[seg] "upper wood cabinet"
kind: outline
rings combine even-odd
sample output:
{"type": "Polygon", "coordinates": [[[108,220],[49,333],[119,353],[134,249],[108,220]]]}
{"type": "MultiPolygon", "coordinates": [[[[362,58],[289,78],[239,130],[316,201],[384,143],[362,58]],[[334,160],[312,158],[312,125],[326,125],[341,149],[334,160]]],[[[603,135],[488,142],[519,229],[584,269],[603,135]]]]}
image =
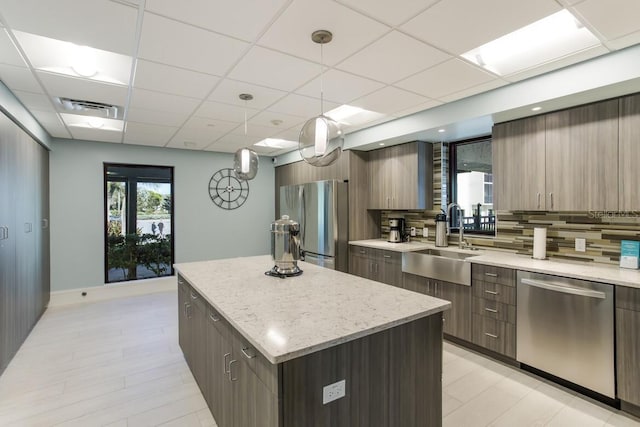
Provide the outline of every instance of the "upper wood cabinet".
{"type": "Polygon", "coordinates": [[[618,210],[618,100],[616,99],[564,110],[546,115],[546,174],[547,210],[556,211],[618,210]]]}
{"type": "MultiPolygon", "coordinates": [[[[618,210],[618,119],[619,115],[618,100],[609,100],[534,117],[494,125],[492,142],[495,208],[501,210],[587,211],[592,210],[618,210]]],[[[631,150],[640,150],[635,146],[631,150]]]]}
{"type": "Polygon", "coordinates": [[[545,210],[545,116],[538,116],[520,120],[498,124],[493,127],[492,149],[493,165],[494,207],[501,210],[545,210]]]}
{"type": "Polygon", "coordinates": [[[629,96],[620,99],[619,140],[619,209],[623,211],[640,210],[640,193],[637,187],[640,180],[640,169],[638,165],[640,157],[640,94],[629,96]]]}
{"type": "Polygon", "coordinates": [[[431,209],[433,202],[431,166],[433,162],[433,152],[431,144],[422,142],[413,142],[369,152],[368,170],[369,182],[369,209],[431,209]]]}

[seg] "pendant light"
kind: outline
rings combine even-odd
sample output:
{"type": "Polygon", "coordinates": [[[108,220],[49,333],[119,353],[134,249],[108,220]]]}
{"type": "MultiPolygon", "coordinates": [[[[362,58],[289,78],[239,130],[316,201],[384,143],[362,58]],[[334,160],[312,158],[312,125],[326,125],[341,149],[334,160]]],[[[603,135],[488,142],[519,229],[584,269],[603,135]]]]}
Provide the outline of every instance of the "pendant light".
{"type": "Polygon", "coordinates": [[[317,30],[312,33],[311,37],[314,42],[320,44],[321,54],[321,66],[320,83],[321,87],[320,96],[320,115],[310,119],[304,124],[299,136],[299,151],[304,161],[311,165],[319,167],[330,165],[339,157],[342,151],[344,140],[344,136],[339,124],[332,119],[324,115],[323,94],[323,45],[332,41],[332,33],[326,30],[317,30]]]}
{"type": "MultiPolygon", "coordinates": [[[[245,147],[236,151],[234,158],[234,172],[237,178],[241,180],[250,180],[256,177],[258,169],[258,156],[256,152],[247,147],[245,147]]],[[[245,105],[244,118],[244,128],[245,138],[247,135],[247,113],[246,106],[247,102],[253,99],[252,94],[239,94],[239,98],[244,101],[245,105]]]]}

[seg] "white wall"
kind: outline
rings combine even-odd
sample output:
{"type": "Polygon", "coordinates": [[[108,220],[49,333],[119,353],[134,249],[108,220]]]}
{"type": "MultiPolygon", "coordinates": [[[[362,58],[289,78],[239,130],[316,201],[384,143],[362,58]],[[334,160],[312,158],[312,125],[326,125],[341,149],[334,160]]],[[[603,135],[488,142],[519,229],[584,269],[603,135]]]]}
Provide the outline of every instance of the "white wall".
{"type": "MultiPolygon", "coordinates": [[[[104,285],[104,211],[103,162],[174,166],[175,259],[177,263],[200,260],[264,254],[270,253],[269,224],[274,220],[274,168],[269,158],[261,158],[257,177],[249,182],[250,190],[248,199],[242,207],[229,211],[221,209],[212,203],[208,193],[208,183],[215,170],[233,167],[233,156],[229,154],[67,140],[53,140],[50,159],[51,287],[53,291],[104,285]]],[[[265,265],[265,271],[272,266],[265,265]]]]}

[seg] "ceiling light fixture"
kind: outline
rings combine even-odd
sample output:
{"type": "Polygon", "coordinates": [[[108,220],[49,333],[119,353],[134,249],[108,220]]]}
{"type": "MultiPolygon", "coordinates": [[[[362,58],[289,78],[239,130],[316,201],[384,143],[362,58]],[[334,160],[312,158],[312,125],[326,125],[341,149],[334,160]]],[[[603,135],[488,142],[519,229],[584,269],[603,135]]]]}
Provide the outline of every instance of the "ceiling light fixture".
{"type": "Polygon", "coordinates": [[[298,145],[298,142],[283,139],[271,138],[267,138],[262,140],[255,144],[255,146],[271,148],[284,149],[292,148],[298,145]]]}
{"type": "Polygon", "coordinates": [[[460,55],[465,59],[492,72],[501,76],[507,75],[557,60],[570,55],[600,44],[600,40],[577,20],[568,10],[564,9],[560,11],[460,55]]]}
{"type": "Polygon", "coordinates": [[[87,46],[78,46],[70,42],[71,48],[74,51],[72,64],[71,65],[71,69],[80,76],[88,78],[95,76],[98,72],[96,57],[94,50],[87,46]]]}
{"type": "Polygon", "coordinates": [[[539,111],[543,108],[539,106],[537,106],[532,108],[531,107],[531,111],[539,111]]]}
{"type": "MultiPolygon", "coordinates": [[[[234,171],[237,178],[243,180],[250,180],[256,177],[258,169],[258,156],[256,152],[247,147],[245,147],[236,151],[234,158],[234,171]]],[[[244,93],[239,95],[239,98],[244,101],[245,105],[244,118],[244,127],[245,139],[247,135],[247,110],[246,106],[247,102],[253,99],[253,95],[244,93]]]]}
{"type": "Polygon", "coordinates": [[[332,33],[326,30],[317,30],[312,33],[311,38],[313,42],[320,44],[321,58],[320,89],[320,115],[310,119],[304,124],[299,136],[299,151],[304,161],[313,166],[321,167],[331,165],[341,154],[344,141],[344,136],[339,124],[334,120],[324,114],[323,81],[323,45],[332,41],[332,33]]]}

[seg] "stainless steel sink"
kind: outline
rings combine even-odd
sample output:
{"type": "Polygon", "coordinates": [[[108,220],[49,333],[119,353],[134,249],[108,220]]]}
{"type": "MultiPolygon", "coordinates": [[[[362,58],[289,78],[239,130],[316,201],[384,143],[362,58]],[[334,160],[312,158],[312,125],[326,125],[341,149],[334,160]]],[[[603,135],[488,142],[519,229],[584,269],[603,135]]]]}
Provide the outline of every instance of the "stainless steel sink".
{"type": "Polygon", "coordinates": [[[402,253],[402,271],[408,273],[462,285],[471,286],[471,263],[465,261],[466,258],[477,255],[473,254],[459,252],[436,249],[428,249],[419,251],[402,253]]]}

